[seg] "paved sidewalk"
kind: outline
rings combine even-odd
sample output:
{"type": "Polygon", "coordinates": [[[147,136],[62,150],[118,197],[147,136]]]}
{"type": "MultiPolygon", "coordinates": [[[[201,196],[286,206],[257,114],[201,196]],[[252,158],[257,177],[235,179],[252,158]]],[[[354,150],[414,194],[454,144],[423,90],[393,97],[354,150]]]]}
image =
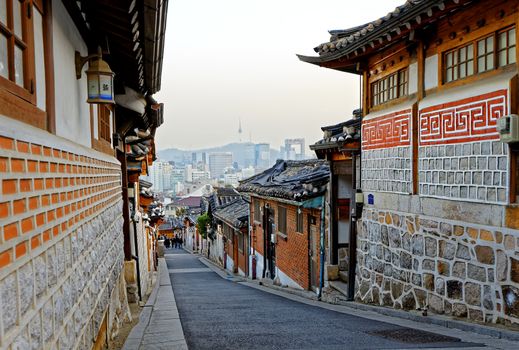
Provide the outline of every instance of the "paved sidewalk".
{"type": "Polygon", "coordinates": [[[159,276],[153,291],[148,301],[143,309],[139,318],[139,322],[131,331],[123,347],[123,350],[152,350],[156,349],[169,350],[188,350],[175,299],[171,285],[168,269],[164,258],[159,258],[159,276]]]}

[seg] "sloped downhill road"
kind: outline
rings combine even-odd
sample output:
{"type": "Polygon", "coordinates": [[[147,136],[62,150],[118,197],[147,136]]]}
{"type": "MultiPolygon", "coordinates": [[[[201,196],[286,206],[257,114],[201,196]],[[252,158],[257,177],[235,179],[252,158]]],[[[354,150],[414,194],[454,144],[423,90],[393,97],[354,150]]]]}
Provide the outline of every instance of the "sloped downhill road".
{"type": "Polygon", "coordinates": [[[336,349],[439,349],[464,348],[485,348],[484,345],[464,342],[457,338],[400,326],[334,311],[298,302],[224,279],[200,262],[197,256],[178,249],[171,249],[166,252],[166,259],[175,296],[188,346],[190,350],[205,349],[336,349]]]}

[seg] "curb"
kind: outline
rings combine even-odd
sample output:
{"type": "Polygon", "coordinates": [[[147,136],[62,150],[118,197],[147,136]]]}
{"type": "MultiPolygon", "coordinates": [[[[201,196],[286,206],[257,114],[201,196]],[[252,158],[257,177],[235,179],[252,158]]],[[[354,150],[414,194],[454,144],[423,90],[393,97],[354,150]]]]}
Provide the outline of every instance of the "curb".
{"type": "Polygon", "coordinates": [[[139,322],[131,331],[123,346],[122,350],[135,350],[151,348],[156,348],[186,350],[188,349],[178,311],[170,280],[165,258],[159,258],[159,269],[158,277],[152,292],[139,317],[139,322]]]}

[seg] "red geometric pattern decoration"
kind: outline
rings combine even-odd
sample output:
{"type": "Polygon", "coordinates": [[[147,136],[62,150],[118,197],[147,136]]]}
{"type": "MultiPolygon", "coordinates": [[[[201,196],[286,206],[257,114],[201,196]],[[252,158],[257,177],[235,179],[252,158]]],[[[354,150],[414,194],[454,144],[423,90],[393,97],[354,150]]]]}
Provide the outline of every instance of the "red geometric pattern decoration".
{"type": "Polygon", "coordinates": [[[497,120],[508,113],[508,91],[505,89],[449,103],[428,107],[419,111],[419,123],[420,125],[419,136],[420,145],[448,144],[474,141],[491,140],[495,140],[499,138],[496,128],[497,120]]]}
{"type": "Polygon", "coordinates": [[[362,120],[362,149],[365,150],[388,148],[402,146],[409,146],[411,138],[410,132],[411,118],[411,109],[407,109],[367,120],[362,120]]]}

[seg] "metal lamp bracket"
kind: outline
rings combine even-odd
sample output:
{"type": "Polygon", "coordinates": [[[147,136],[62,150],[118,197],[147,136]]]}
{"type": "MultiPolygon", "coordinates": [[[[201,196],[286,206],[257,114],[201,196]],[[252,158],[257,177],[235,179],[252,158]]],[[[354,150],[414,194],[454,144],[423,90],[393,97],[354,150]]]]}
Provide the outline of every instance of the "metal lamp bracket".
{"type": "Polygon", "coordinates": [[[82,69],[85,64],[90,60],[94,58],[102,58],[102,54],[101,53],[97,53],[86,56],[81,56],[80,52],[76,51],[75,52],[75,62],[76,74],[76,78],[79,79],[81,78],[82,69]]]}

